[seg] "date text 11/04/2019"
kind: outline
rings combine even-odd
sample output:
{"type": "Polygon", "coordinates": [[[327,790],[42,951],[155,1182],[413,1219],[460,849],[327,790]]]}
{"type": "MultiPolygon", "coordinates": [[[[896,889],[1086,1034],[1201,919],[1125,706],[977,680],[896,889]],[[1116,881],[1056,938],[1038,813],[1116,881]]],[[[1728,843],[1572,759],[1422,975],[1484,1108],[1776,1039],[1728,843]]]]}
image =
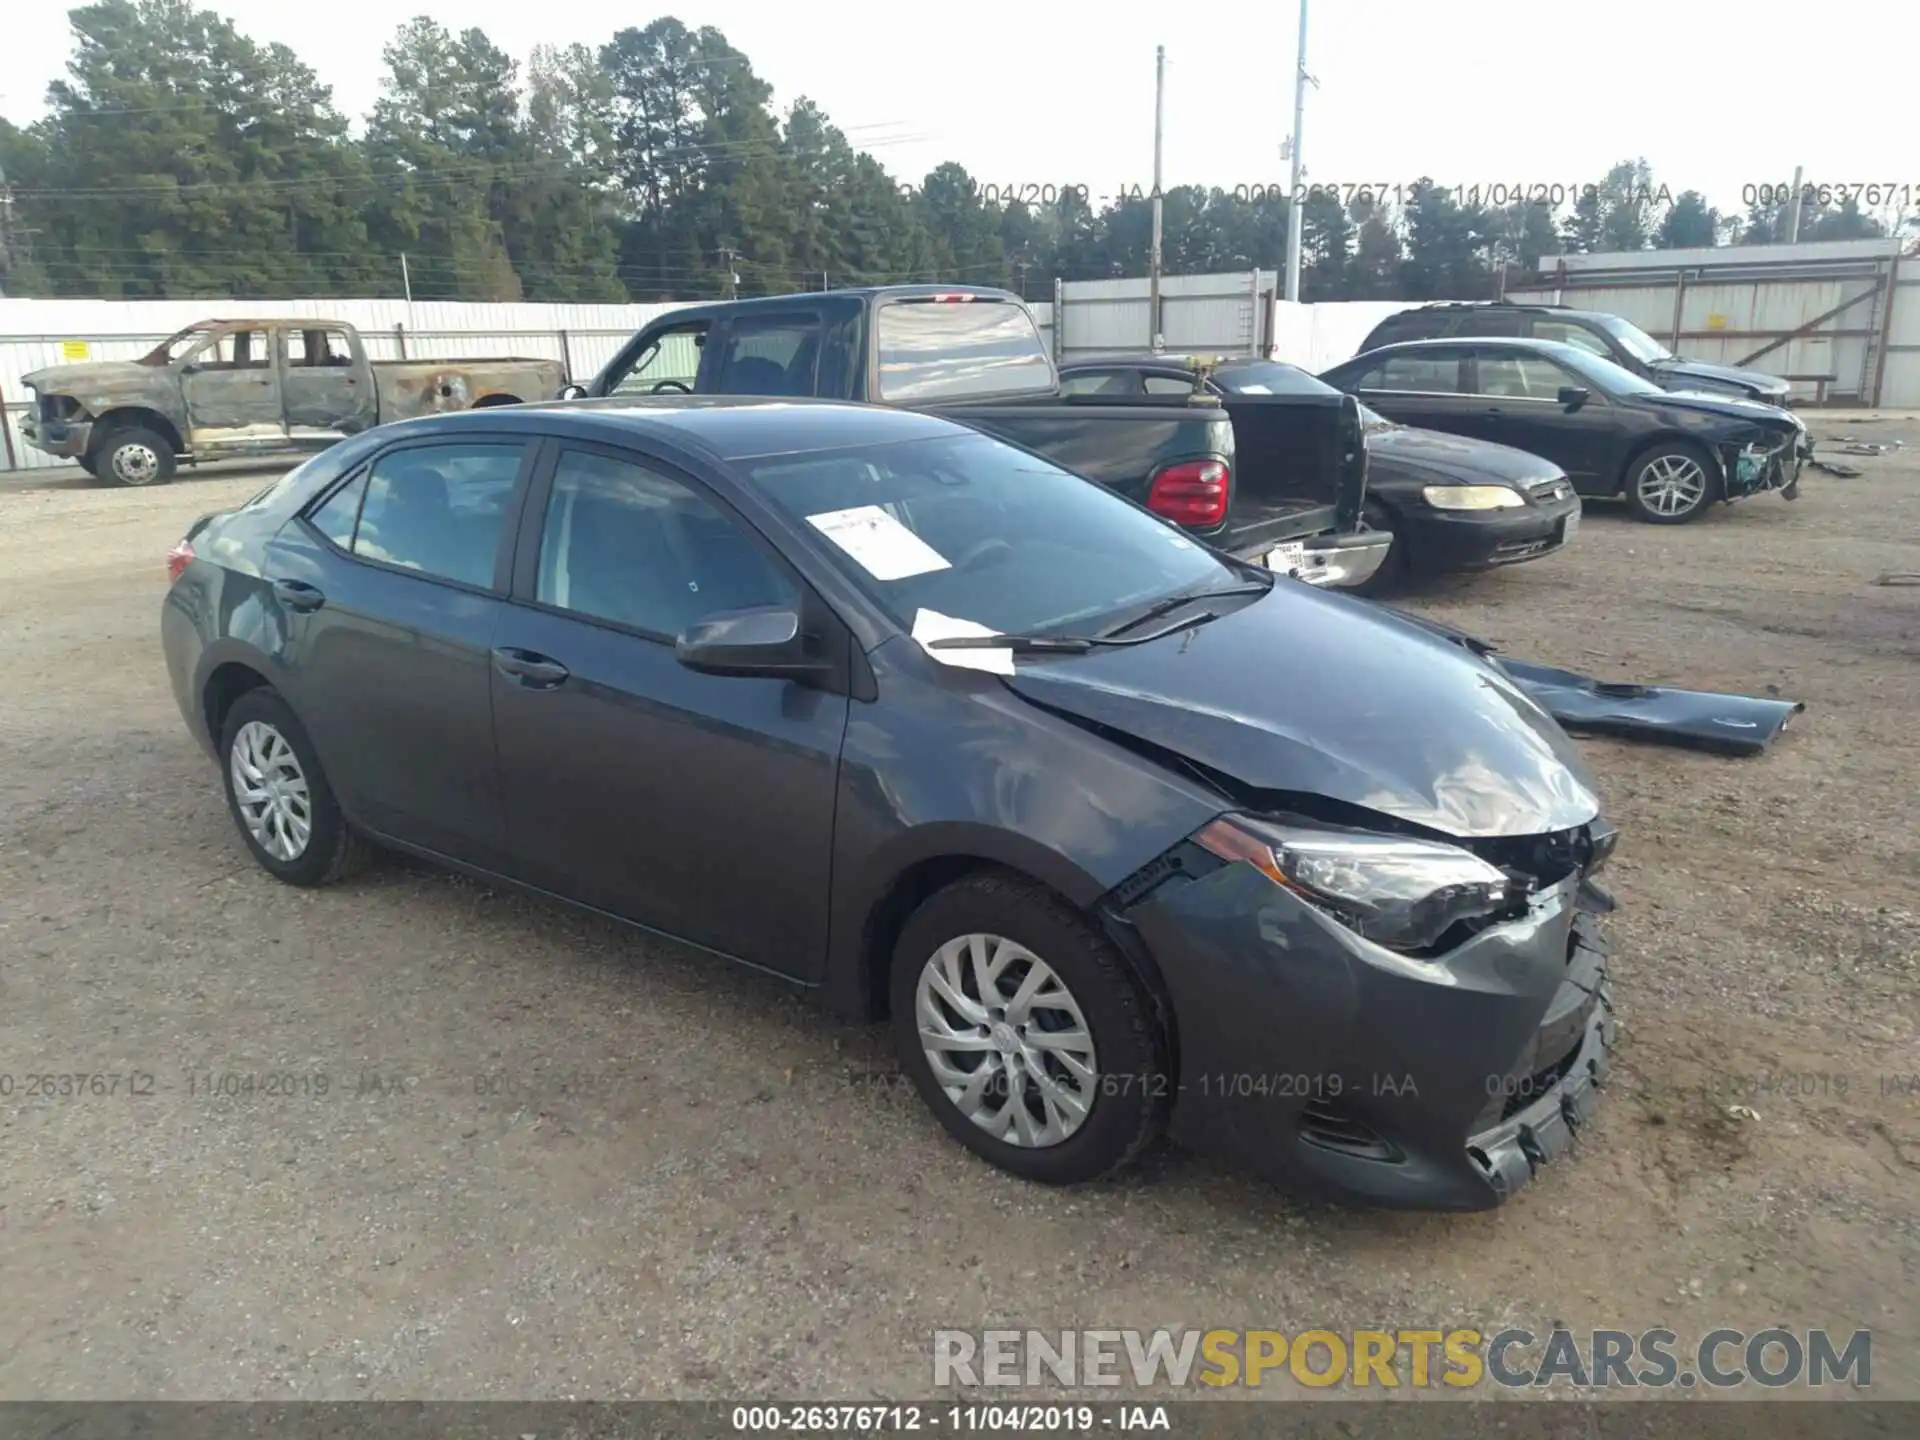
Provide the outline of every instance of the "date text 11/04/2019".
{"type": "Polygon", "coordinates": [[[735,1405],[730,1415],[735,1432],[836,1432],[862,1434],[930,1430],[1028,1435],[1046,1433],[1097,1433],[1101,1430],[1172,1430],[1166,1406],[1157,1404],[1126,1404],[1106,1406],[1043,1404],[969,1404],[941,1407],[913,1404],[850,1404],[735,1405]]]}
{"type": "MultiPolygon", "coordinates": [[[[1431,195],[1442,197],[1466,208],[1532,206],[1558,210],[1588,202],[1643,209],[1671,209],[1676,201],[1667,185],[1603,186],[1591,183],[1555,181],[1496,181],[1451,185],[1414,181],[1313,182],[1292,186],[1280,181],[1240,183],[1227,187],[1197,187],[1220,190],[1235,200],[1255,204],[1283,202],[1291,198],[1303,204],[1410,205],[1431,195]]],[[[1070,200],[1096,207],[1155,198],[1153,185],[1132,184],[1099,186],[1078,182],[1030,182],[1013,184],[985,183],[977,188],[978,200],[987,205],[1053,206],[1070,200]]],[[[922,186],[900,181],[898,189],[907,199],[922,193],[922,186]]]]}

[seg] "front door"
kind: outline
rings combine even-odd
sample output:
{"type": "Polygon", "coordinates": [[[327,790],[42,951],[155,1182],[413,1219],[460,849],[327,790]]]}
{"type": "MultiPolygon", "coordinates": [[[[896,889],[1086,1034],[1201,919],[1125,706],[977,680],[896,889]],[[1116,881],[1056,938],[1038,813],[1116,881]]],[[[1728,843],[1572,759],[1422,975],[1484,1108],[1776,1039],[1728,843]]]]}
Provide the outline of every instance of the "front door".
{"type": "Polygon", "coordinates": [[[1464,419],[1472,402],[1466,394],[1466,348],[1448,346],[1398,352],[1386,355],[1350,383],[1365,403],[1391,420],[1415,427],[1462,434],[1464,419]]]}
{"type": "Polygon", "coordinates": [[[181,366],[181,390],[187,417],[187,443],[194,456],[203,457],[285,449],[287,435],[281,385],[270,331],[264,328],[221,331],[181,366]]]}
{"type": "Polygon", "coordinates": [[[418,442],[387,449],[274,539],[266,555],[288,666],[281,685],[320,750],[326,772],[352,817],[383,835],[492,870],[504,866],[504,820],[494,762],[490,652],[510,571],[512,534],[530,466],[527,446],[519,437],[477,435],[470,438],[418,442]]]}
{"type": "Polygon", "coordinates": [[[1478,351],[1469,379],[1476,401],[1461,432],[1537,454],[1561,467],[1583,495],[1609,493],[1603,478],[1613,476],[1618,445],[1617,426],[1607,399],[1585,380],[1544,355],[1489,347],[1478,351]],[[1560,402],[1560,391],[1570,386],[1590,392],[1585,403],[1574,409],[1560,402]]]}
{"type": "Polygon", "coordinates": [[[803,585],[748,526],[683,473],[631,453],[562,445],[547,480],[529,496],[526,525],[541,527],[536,542],[522,540],[513,593],[495,637],[492,700],[499,766],[515,873],[544,888],[729,955],[800,979],[818,979],[824,970],[834,808],[848,697],[784,680],[701,675],[677,663],[673,639],[695,620],[717,611],[802,601],[803,585]]]}
{"type": "Polygon", "coordinates": [[[377,403],[367,365],[357,363],[351,338],[345,331],[327,327],[287,328],[282,335],[282,383],[288,434],[293,442],[321,447],[371,427],[377,421],[377,403]]]}

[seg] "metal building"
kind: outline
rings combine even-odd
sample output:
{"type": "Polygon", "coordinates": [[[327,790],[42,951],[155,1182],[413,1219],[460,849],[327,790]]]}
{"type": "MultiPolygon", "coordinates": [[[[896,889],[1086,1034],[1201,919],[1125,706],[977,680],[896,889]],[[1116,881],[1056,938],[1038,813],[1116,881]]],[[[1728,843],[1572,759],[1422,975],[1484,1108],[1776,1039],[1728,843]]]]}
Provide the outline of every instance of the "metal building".
{"type": "Polygon", "coordinates": [[[1554,268],[1507,290],[1506,299],[1604,311],[1624,317],[1686,358],[1758,369],[1790,380],[1801,402],[1897,408],[1920,407],[1920,296],[1903,293],[1920,285],[1920,248],[1896,239],[1552,256],[1554,268]]]}

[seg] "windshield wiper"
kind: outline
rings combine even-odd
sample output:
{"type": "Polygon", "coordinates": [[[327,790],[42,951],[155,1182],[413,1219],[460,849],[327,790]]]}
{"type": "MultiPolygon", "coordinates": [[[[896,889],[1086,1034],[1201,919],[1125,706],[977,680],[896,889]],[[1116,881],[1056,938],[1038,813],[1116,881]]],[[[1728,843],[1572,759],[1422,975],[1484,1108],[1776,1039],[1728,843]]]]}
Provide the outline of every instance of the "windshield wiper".
{"type": "Polygon", "coordinates": [[[1247,583],[1233,586],[1185,592],[1162,600],[1141,613],[1099,632],[1098,638],[1107,639],[1117,636],[1142,624],[1172,612],[1191,602],[1202,600],[1247,595],[1264,595],[1272,589],[1272,581],[1247,583]]]}
{"type": "MultiPolygon", "coordinates": [[[[1066,636],[1001,634],[982,636],[949,636],[925,642],[929,649],[1008,649],[1016,653],[1084,654],[1096,648],[1125,648],[1149,643],[1218,618],[1214,611],[1203,611],[1147,634],[1118,638],[1109,632],[1091,636],[1066,636]]],[[[1256,593],[1251,587],[1210,593],[1215,594],[1256,593]]],[[[1125,628],[1130,628],[1139,621],[1128,621],[1125,628]]],[[[1192,595],[1183,599],[1202,598],[1192,595]]],[[[1258,593],[1265,593],[1265,586],[1258,593]]]]}

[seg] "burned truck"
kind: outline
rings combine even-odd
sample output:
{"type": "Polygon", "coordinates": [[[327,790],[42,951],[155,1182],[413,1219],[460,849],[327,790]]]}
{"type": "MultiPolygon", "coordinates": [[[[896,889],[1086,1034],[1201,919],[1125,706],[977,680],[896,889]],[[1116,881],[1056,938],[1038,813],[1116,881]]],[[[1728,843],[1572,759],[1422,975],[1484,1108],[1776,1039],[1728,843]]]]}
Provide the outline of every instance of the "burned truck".
{"type": "Polygon", "coordinates": [[[173,335],[137,359],[56,366],[23,376],[32,403],[21,429],[26,442],[50,454],[75,460],[99,479],[128,487],[166,482],[179,463],[318,450],[381,423],[432,413],[555,399],[567,377],[559,361],[525,357],[372,361],[355,326],[323,319],[243,319],[202,321],[173,335]]]}

